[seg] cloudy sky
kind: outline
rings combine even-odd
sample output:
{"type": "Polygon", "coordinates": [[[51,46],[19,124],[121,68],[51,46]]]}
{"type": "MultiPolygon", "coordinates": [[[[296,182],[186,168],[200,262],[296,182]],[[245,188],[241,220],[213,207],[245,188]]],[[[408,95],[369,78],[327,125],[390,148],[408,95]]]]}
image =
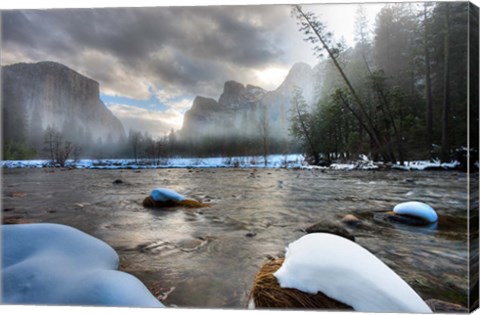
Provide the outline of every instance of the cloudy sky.
{"type": "MultiPolygon", "coordinates": [[[[2,65],[20,62],[53,61],[59,62],[99,82],[102,100],[115,115],[122,120],[126,130],[133,128],[149,132],[155,136],[161,136],[172,128],[180,129],[185,111],[190,107],[195,96],[200,95],[218,99],[225,81],[234,80],[259,86],[271,91],[278,86],[295,62],[303,61],[313,66],[316,62],[309,44],[304,42],[294,19],[290,17],[290,7],[286,5],[227,6],[69,9],[37,10],[11,10],[2,12],[2,65]]],[[[353,21],[358,4],[342,4],[322,5],[312,7],[338,38],[343,37],[349,45],[353,45],[353,21]]],[[[382,5],[378,4],[364,4],[373,24],[374,17],[382,5]]]]}

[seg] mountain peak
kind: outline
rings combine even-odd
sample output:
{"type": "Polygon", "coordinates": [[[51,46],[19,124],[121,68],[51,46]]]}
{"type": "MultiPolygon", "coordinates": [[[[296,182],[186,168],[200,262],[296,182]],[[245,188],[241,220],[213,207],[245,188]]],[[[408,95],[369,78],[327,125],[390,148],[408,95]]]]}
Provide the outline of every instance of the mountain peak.
{"type": "Polygon", "coordinates": [[[224,85],[224,93],[237,93],[245,89],[245,87],[243,84],[233,80],[229,80],[231,81],[226,81],[224,85]]]}
{"type": "Polygon", "coordinates": [[[98,84],[96,81],[83,75],[69,67],[63,64],[53,61],[40,61],[38,62],[28,63],[24,62],[12,64],[10,65],[4,66],[5,68],[18,69],[24,69],[22,71],[30,71],[49,72],[53,72],[60,73],[58,72],[68,73],[68,75],[76,75],[81,76],[88,80],[92,81],[98,84]]]}
{"type": "Polygon", "coordinates": [[[227,81],[224,85],[224,89],[219,99],[218,103],[225,107],[236,107],[242,103],[243,97],[245,94],[246,90],[244,85],[238,82],[234,81],[227,81]]]}
{"type": "Polygon", "coordinates": [[[280,138],[288,138],[288,119],[291,100],[295,87],[300,87],[306,100],[309,104],[313,104],[314,86],[314,71],[308,64],[300,62],[293,65],[280,87],[274,91],[267,91],[259,87],[249,84],[245,85],[232,80],[224,83],[224,88],[217,103],[212,99],[195,99],[193,106],[185,115],[182,133],[183,137],[217,136],[233,135],[252,136],[258,131],[259,118],[264,107],[268,108],[267,112],[270,127],[273,133],[280,138]]]}
{"type": "Polygon", "coordinates": [[[214,99],[200,96],[196,96],[193,102],[191,109],[191,114],[200,114],[204,112],[210,111],[214,111],[218,110],[218,104],[214,99]]]}
{"type": "Polygon", "coordinates": [[[301,62],[297,63],[295,63],[290,70],[281,86],[279,88],[283,85],[291,85],[291,84],[305,81],[304,77],[305,78],[309,78],[311,77],[313,73],[313,69],[308,64],[301,62]]]}
{"type": "Polygon", "coordinates": [[[289,73],[303,71],[311,71],[312,69],[312,67],[306,63],[302,62],[298,62],[294,64],[290,70],[289,73]]]}

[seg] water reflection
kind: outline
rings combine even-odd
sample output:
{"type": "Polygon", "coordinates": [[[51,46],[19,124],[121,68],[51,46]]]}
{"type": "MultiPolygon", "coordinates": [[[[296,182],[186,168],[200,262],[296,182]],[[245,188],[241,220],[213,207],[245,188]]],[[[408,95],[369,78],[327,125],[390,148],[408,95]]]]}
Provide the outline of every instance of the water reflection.
{"type": "Polygon", "coordinates": [[[467,199],[465,174],[445,172],[333,172],[278,170],[204,169],[194,170],[174,169],[168,170],[134,170],[108,171],[78,170],[48,173],[42,170],[4,170],[4,207],[10,209],[7,215],[20,215],[32,221],[54,222],[72,225],[111,244],[121,256],[121,268],[140,278],[147,286],[167,293],[164,304],[193,307],[246,307],[248,290],[259,267],[266,259],[283,255],[287,244],[303,235],[302,229],[320,220],[339,221],[345,214],[353,214],[363,221],[360,225],[347,228],[359,244],[367,248],[393,269],[417,290],[424,299],[436,298],[462,304],[466,304],[467,276],[467,199]],[[398,203],[414,199],[428,203],[438,212],[441,219],[436,227],[410,227],[375,218],[376,214],[391,210],[398,203]],[[170,211],[146,209],[140,204],[151,189],[162,186],[173,189],[189,197],[210,203],[211,207],[200,209],[174,209],[170,211]],[[26,192],[26,196],[22,198],[7,197],[14,191],[26,192]],[[114,184],[115,179],[120,179],[122,184],[114,184]]]}

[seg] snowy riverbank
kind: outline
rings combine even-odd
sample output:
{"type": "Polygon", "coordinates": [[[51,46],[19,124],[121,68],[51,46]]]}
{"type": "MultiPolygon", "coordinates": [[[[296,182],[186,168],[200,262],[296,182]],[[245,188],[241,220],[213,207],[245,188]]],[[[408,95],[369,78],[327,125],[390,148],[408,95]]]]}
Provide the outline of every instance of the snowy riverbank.
{"type": "MultiPolygon", "coordinates": [[[[263,157],[259,156],[220,157],[194,158],[177,157],[164,159],[157,163],[152,163],[152,161],[141,159],[136,161],[133,159],[91,159],[69,160],[66,164],[66,168],[89,169],[150,169],[173,168],[284,168],[307,169],[334,170],[361,170],[392,169],[408,171],[416,171],[425,170],[438,169],[452,170],[457,169],[461,164],[457,161],[453,161],[449,163],[442,163],[438,160],[434,161],[411,161],[407,162],[403,165],[398,164],[386,166],[381,162],[375,162],[370,160],[364,155],[360,156],[358,160],[347,163],[333,163],[327,167],[308,165],[302,154],[289,154],[287,155],[272,155],[268,156],[266,166],[263,157]]],[[[10,160],[8,161],[0,161],[0,168],[41,168],[52,167],[50,160],[10,160]]],[[[478,170],[478,161],[476,164],[478,170]]]]}

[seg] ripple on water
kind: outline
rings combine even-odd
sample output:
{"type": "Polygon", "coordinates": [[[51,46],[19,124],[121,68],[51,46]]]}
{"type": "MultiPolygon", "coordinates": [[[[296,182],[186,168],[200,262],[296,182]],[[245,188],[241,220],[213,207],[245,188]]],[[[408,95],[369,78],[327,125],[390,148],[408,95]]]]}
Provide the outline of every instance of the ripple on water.
{"type": "Polygon", "coordinates": [[[176,287],[163,302],[186,307],[245,307],[247,292],[259,267],[267,258],[283,255],[288,244],[302,235],[301,228],[321,220],[339,221],[345,214],[355,214],[363,223],[350,229],[359,244],[365,247],[386,263],[426,298],[436,298],[459,303],[467,303],[461,293],[466,288],[467,258],[466,210],[467,206],[466,179],[462,174],[443,172],[332,172],[280,170],[257,170],[251,179],[252,170],[230,169],[189,171],[180,169],[167,170],[117,171],[76,170],[69,172],[46,173],[41,170],[4,170],[3,183],[6,192],[21,191],[28,195],[24,198],[4,198],[4,209],[15,209],[14,214],[41,221],[56,222],[74,226],[111,244],[120,255],[123,268],[137,276],[148,285],[157,285],[166,290],[176,287]],[[445,221],[440,220],[437,229],[432,230],[403,226],[375,218],[375,213],[392,209],[396,204],[413,199],[429,203],[445,221]],[[211,207],[198,210],[176,208],[169,211],[143,208],[141,201],[157,186],[171,188],[190,198],[211,202],[211,207]],[[129,185],[111,183],[118,178],[129,185]],[[56,211],[47,214],[46,209],[56,211]],[[247,237],[250,232],[256,236],[247,237]]]}

